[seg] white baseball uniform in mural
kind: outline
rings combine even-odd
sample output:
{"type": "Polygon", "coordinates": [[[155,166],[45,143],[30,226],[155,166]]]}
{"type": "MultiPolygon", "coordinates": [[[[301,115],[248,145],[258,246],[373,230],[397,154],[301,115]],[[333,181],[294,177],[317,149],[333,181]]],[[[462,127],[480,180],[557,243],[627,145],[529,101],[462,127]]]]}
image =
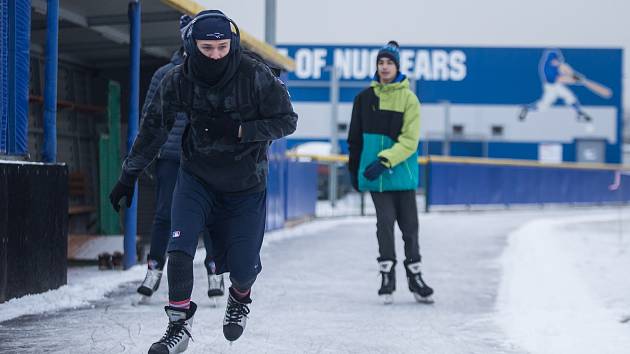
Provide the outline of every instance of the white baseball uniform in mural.
{"type": "Polygon", "coordinates": [[[591,121],[591,117],[584,112],[578,100],[575,95],[566,85],[570,85],[583,84],[584,76],[573,70],[570,65],[566,63],[564,57],[559,49],[549,49],[544,52],[541,58],[539,66],[539,73],[543,86],[543,95],[539,100],[529,105],[523,106],[519,115],[519,120],[524,120],[528,112],[533,111],[545,111],[560,99],[568,106],[570,106],[577,112],[577,120],[587,122],[591,121]]]}

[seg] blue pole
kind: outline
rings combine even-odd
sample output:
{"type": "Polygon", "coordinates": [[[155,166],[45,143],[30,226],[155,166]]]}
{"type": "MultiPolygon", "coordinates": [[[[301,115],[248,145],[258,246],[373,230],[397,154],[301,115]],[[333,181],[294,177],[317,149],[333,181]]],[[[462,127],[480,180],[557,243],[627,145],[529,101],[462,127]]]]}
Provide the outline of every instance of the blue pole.
{"type": "MultiPolygon", "coordinates": [[[[128,123],[127,146],[127,152],[130,153],[134,141],[138,132],[139,110],[139,87],[140,73],[141,7],[139,0],[129,2],[128,15],[130,27],[130,65],[129,88],[129,108],[128,123]]],[[[125,220],[124,251],[124,268],[127,269],[136,264],[136,243],[137,221],[137,205],[138,195],[136,182],[134,197],[130,208],[126,209],[125,220]]]]}
{"type": "Polygon", "coordinates": [[[56,162],[57,143],[56,134],[57,91],[57,73],[58,51],[58,12],[59,4],[58,0],[47,0],[47,33],[45,55],[45,77],[44,100],[44,132],[43,151],[42,153],[44,162],[56,162]]]}

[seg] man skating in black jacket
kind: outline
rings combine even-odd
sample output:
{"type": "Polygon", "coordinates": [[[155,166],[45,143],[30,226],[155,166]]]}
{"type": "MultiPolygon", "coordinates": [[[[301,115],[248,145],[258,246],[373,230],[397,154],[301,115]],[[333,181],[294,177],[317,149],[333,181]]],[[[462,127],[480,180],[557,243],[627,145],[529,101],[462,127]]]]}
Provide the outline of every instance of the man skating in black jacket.
{"type": "Polygon", "coordinates": [[[262,267],[259,255],[264,233],[266,212],[266,183],[268,172],[267,150],[271,141],[292,134],[296,130],[297,116],[292,107],[286,87],[277,79],[266,65],[242,53],[238,29],[235,23],[218,10],[200,12],[184,31],[184,40],[187,56],[184,63],[170,71],[161,82],[160,95],[156,95],[148,105],[143,117],[140,132],[126,161],[120,178],[109,197],[116,206],[124,196],[129,202],[133,196],[133,186],[137,177],[156,155],[165,140],[178,112],[189,112],[190,121],[183,136],[181,166],[173,197],[171,236],[168,249],[169,306],[165,307],[169,318],[169,326],[163,338],[151,346],[150,353],[174,353],[184,351],[187,347],[196,306],[190,299],[193,285],[193,261],[199,232],[207,227],[211,230],[217,273],[230,272],[231,285],[223,326],[224,336],[231,341],[238,339],[243,332],[251,301],[251,288],[262,267]]]}
{"type": "MultiPolygon", "coordinates": [[[[166,141],[159,151],[155,161],[154,177],[155,181],[155,212],[151,232],[150,252],[147,256],[147,272],[145,278],[136,291],[146,297],[151,297],[159,287],[165,263],[166,251],[171,234],[171,214],[172,198],[180,166],[182,136],[188,121],[187,113],[181,112],[176,115],[175,121],[166,141]]],[[[216,269],[210,236],[207,229],[203,233],[206,256],[204,263],[206,269],[208,282],[208,296],[216,302],[216,297],[223,296],[224,292],[223,275],[216,274],[216,269]]],[[[184,48],[180,47],[173,55],[169,63],[157,69],[152,78],[145,100],[144,111],[155,95],[159,95],[160,84],[165,75],[176,66],[182,64],[184,60],[184,48]]],[[[192,19],[189,15],[182,15],[180,19],[180,31],[189,24],[192,19]]]]}

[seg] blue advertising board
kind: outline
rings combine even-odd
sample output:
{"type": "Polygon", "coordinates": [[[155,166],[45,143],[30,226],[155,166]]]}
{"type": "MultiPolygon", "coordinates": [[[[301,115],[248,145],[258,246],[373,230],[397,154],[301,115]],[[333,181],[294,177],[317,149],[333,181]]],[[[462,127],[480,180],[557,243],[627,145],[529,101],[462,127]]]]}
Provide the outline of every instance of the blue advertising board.
{"type": "MultiPolygon", "coordinates": [[[[561,161],[583,161],[593,157],[593,162],[619,162],[621,149],[622,115],[622,49],[612,48],[421,47],[403,47],[400,51],[400,70],[409,77],[422,104],[421,137],[427,143],[440,140],[447,134],[453,135],[451,143],[454,151],[462,150],[462,155],[500,157],[542,159],[551,145],[557,144],[561,156],[552,157],[561,161]],[[470,150],[459,143],[478,144],[470,150]]],[[[340,95],[339,118],[341,123],[348,123],[353,99],[373,79],[379,46],[284,45],[279,48],[296,62],[296,70],[288,75],[288,87],[300,118],[298,130],[288,145],[310,140],[326,140],[330,135],[330,104],[330,67],[336,66],[340,79],[340,95]]]]}

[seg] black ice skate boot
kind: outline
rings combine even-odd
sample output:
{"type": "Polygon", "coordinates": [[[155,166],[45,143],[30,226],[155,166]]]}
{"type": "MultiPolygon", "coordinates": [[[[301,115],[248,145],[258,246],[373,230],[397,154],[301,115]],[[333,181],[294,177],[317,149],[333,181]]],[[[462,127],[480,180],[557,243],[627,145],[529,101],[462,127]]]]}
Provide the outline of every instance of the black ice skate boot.
{"type": "Polygon", "coordinates": [[[382,298],[385,304],[389,304],[393,303],[393,293],[396,289],[396,283],[395,268],[396,261],[388,260],[384,261],[379,261],[379,270],[382,278],[381,282],[381,286],[378,291],[378,295],[382,298]]]}
{"type": "Polygon", "coordinates": [[[409,289],[413,294],[416,300],[416,301],[424,303],[433,303],[432,295],[434,290],[426,284],[422,278],[421,269],[421,261],[411,263],[405,262],[405,267],[408,281],[409,289]]]}
{"type": "Polygon", "coordinates": [[[234,289],[230,286],[229,291],[229,295],[223,325],[223,332],[226,339],[230,341],[235,341],[241,336],[245,328],[248,315],[250,311],[248,305],[252,302],[249,292],[245,298],[237,299],[238,297],[234,289]]]}
{"type": "Polygon", "coordinates": [[[160,262],[155,260],[148,260],[148,264],[147,273],[144,280],[137,290],[138,293],[147,297],[150,297],[159,287],[162,275],[162,270],[163,264],[160,264],[160,262]]]}
{"type": "Polygon", "coordinates": [[[149,350],[148,354],[165,354],[180,353],[185,351],[191,338],[191,331],[194,315],[198,306],[191,300],[189,309],[182,309],[169,306],[164,307],[169,319],[169,323],[166,332],[160,340],[152,345],[149,350]]]}

